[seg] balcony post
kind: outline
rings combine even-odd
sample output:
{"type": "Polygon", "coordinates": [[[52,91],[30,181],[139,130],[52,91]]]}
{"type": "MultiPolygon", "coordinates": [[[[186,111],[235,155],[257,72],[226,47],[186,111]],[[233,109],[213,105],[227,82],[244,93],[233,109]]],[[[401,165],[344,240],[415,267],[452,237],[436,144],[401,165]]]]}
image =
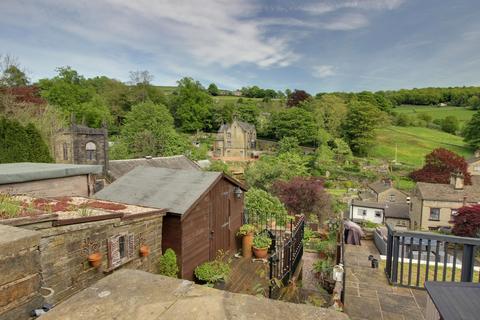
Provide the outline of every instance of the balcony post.
{"type": "Polygon", "coordinates": [[[473,280],[474,264],[474,256],[475,246],[467,244],[464,244],[463,255],[462,260],[461,281],[462,282],[472,282],[473,280]]]}

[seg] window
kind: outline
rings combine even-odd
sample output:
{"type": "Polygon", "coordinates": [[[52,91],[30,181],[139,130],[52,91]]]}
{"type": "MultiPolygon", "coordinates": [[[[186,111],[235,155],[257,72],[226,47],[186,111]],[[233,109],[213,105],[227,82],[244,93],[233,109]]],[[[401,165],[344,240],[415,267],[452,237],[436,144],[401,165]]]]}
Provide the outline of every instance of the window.
{"type": "Polygon", "coordinates": [[[118,238],[119,248],[119,252],[120,258],[124,258],[126,255],[125,238],[125,236],[121,236],[118,238]]]}
{"type": "Polygon", "coordinates": [[[361,215],[366,216],[367,214],[367,210],[365,209],[358,209],[358,211],[357,211],[359,215],[361,215]]]}
{"type": "Polygon", "coordinates": [[[439,221],[440,219],[440,209],[438,208],[430,208],[430,216],[429,220],[435,221],[439,221]]]}
{"type": "Polygon", "coordinates": [[[480,165],[476,165],[475,167],[474,165],[474,171],[479,172],[480,172],[480,165]]]}
{"type": "Polygon", "coordinates": [[[391,202],[395,202],[395,194],[390,194],[389,197],[389,201],[391,202]]]}
{"type": "Polygon", "coordinates": [[[378,210],[376,210],[375,213],[375,217],[382,217],[382,211],[378,210]]]}
{"type": "Polygon", "coordinates": [[[227,134],[227,139],[231,139],[231,134],[229,131],[227,134]]]}
{"type": "Polygon", "coordinates": [[[86,148],[86,154],[87,160],[93,161],[96,160],[96,144],[93,142],[88,142],[86,145],[85,150],[86,148]]]}
{"type": "Polygon", "coordinates": [[[227,140],[227,147],[231,147],[232,146],[231,141],[232,140],[227,140]]]}
{"type": "Polygon", "coordinates": [[[133,234],[124,233],[117,235],[113,236],[108,239],[108,255],[109,269],[113,269],[118,267],[122,265],[135,258],[135,240],[133,234]]]}
{"type": "Polygon", "coordinates": [[[68,160],[68,147],[67,143],[64,143],[63,146],[63,160],[68,160]]]}
{"type": "Polygon", "coordinates": [[[451,216],[452,218],[456,216],[457,216],[458,212],[458,209],[451,209],[451,216]]]}

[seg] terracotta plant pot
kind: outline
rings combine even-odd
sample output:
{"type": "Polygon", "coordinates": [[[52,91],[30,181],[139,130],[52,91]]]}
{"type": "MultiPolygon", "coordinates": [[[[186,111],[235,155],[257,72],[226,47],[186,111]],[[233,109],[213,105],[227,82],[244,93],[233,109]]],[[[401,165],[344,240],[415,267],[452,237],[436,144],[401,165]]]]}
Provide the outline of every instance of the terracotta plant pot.
{"type": "Polygon", "coordinates": [[[268,248],[259,248],[253,247],[253,251],[255,255],[255,257],[261,259],[265,259],[267,257],[268,253],[268,248]]]}
{"type": "Polygon", "coordinates": [[[88,256],[88,260],[91,266],[95,268],[97,268],[101,266],[102,258],[102,256],[99,252],[91,254],[88,256]]]}
{"type": "Polygon", "coordinates": [[[142,245],[140,248],[140,254],[142,257],[146,257],[150,254],[150,250],[148,246],[146,245],[142,245]]]}
{"type": "Polygon", "coordinates": [[[251,258],[252,256],[252,249],[253,237],[253,233],[248,233],[248,234],[242,237],[242,256],[245,258],[251,258]]]}

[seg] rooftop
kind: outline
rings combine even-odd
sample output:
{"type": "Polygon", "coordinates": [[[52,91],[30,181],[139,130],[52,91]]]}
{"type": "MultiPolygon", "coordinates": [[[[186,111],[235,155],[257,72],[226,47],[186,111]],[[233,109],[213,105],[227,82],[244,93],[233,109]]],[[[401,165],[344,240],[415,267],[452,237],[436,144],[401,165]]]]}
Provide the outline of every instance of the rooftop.
{"type": "Polygon", "coordinates": [[[450,202],[463,202],[465,196],[467,202],[471,203],[475,203],[480,202],[480,185],[465,185],[463,189],[458,190],[454,189],[454,186],[450,184],[436,184],[432,183],[418,182],[416,187],[420,194],[422,199],[427,200],[452,201],[450,202]]]}
{"type": "Polygon", "coordinates": [[[102,166],[96,165],[86,165],[64,164],[42,163],[36,163],[24,162],[22,163],[12,163],[0,164],[0,184],[4,184],[17,183],[31,181],[48,179],[90,174],[102,174],[102,166]]]}
{"type": "Polygon", "coordinates": [[[385,181],[381,180],[372,183],[367,186],[378,194],[390,189],[393,188],[393,187],[390,181],[385,181]]]}
{"type": "Polygon", "coordinates": [[[118,179],[138,166],[153,167],[176,169],[195,170],[200,170],[200,166],[183,155],[175,155],[177,156],[163,157],[141,158],[134,159],[118,160],[113,160],[109,161],[109,174],[114,180],[118,179]]]}
{"type": "Polygon", "coordinates": [[[352,205],[357,206],[361,206],[371,208],[383,209],[385,213],[385,217],[392,218],[409,219],[409,204],[407,203],[384,202],[362,201],[354,199],[352,201],[352,205]]]}

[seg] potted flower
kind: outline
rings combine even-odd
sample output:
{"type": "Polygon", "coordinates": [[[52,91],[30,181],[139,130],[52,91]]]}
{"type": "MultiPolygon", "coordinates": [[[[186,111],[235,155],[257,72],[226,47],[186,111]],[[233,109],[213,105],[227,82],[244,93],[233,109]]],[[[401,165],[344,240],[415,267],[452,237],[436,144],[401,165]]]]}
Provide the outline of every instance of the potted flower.
{"type": "Polygon", "coordinates": [[[93,241],[89,238],[88,238],[83,241],[82,246],[82,250],[85,255],[87,255],[87,259],[92,267],[97,268],[101,266],[102,259],[102,255],[100,252],[100,245],[97,241],[93,241]]]}
{"type": "Polygon", "coordinates": [[[150,248],[146,245],[145,244],[140,246],[140,255],[143,257],[147,257],[150,253],[150,248]]]}
{"type": "Polygon", "coordinates": [[[268,253],[268,249],[272,243],[272,240],[268,235],[264,234],[258,234],[254,237],[253,242],[253,251],[256,257],[262,259],[266,258],[268,253]]]}
{"type": "Polygon", "coordinates": [[[255,229],[256,228],[252,225],[248,224],[243,224],[245,225],[242,225],[237,233],[238,236],[242,236],[242,253],[243,257],[247,258],[251,258],[252,254],[252,250],[253,236],[255,229]]]}
{"type": "Polygon", "coordinates": [[[97,268],[101,266],[102,255],[98,252],[94,252],[96,253],[93,253],[88,256],[88,260],[91,266],[95,268],[97,268]]]}

